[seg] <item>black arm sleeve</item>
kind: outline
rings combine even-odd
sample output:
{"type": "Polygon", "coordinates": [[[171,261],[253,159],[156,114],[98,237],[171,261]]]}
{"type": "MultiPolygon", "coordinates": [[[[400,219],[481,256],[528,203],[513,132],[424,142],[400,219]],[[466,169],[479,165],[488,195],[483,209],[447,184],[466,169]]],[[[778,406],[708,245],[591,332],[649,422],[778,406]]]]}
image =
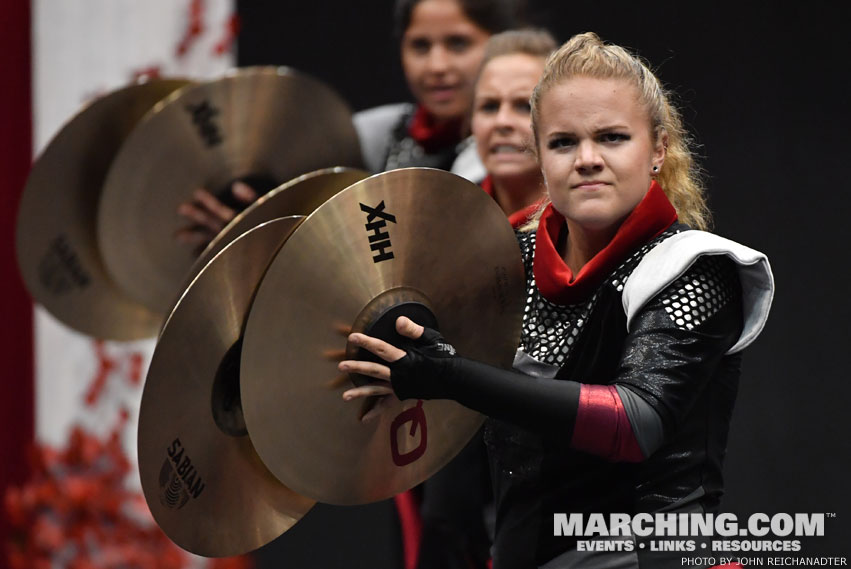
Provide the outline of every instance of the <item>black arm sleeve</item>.
{"type": "MultiPolygon", "coordinates": [[[[736,269],[731,260],[721,257],[701,257],[689,271],[654,298],[635,319],[626,339],[618,370],[606,383],[627,386],[659,413],[666,428],[674,428],[689,411],[726,352],[741,334],[742,324],[741,294],[736,269]],[[688,319],[679,317],[677,303],[701,295],[703,300],[694,302],[694,314],[688,319]],[[694,286],[700,289],[697,295],[693,293],[694,286]]],[[[400,399],[451,399],[491,417],[534,430],[557,430],[564,436],[571,437],[578,410],[581,384],[574,381],[540,378],[498,368],[456,356],[437,331],[427,329],[421,338],[405,347],[407,355],[390,365],[393,389],[400,399]]]]}
{"type": "Polygon", "coordinates": [[[401,399],[451,399],[488,416],[536,430],[555,428],[569,436],[575,421],[581,384],[575,382],[540,378],[502,369],[454,355],[454,349],[447,345],[438,332],[427,328],[422,337],[407,348],[407,355],[396,362],[389,364],[394,392],[401,399]]]}

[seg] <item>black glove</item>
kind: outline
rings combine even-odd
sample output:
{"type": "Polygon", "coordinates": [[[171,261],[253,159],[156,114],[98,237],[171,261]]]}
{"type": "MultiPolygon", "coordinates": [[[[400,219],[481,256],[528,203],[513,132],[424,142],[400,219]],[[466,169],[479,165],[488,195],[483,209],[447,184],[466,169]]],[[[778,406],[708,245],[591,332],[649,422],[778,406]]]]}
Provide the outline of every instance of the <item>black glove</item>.
{"type": "Polygon", "coordinates": [[[405,356],[394,362],[387,364],[391,371],[391,381],[395,394],[400,400],[409,399],[439,399],[451,397],[445,380],[450,373],[456,354],[454,347],[447,343],[439,332],[430,328],[425,328],[423,333],[417,340],[410,339],[401,347],[407,351],[405,356]]]}
{"type": "Polygon", "coordinates": [[[558,428],[570,435],[578,406],[580,384],[572,381],[533,377],[513,371],[505,370],[458,356],[452,346],[435,330],[426,328],[421,337],[401,347],[407,351],[406,355],[395,362],[387,364],[391,371],[391,383],[398,399],[451,399],[491,417],[507,421],[532,429],[547,429],[558,428]]]}

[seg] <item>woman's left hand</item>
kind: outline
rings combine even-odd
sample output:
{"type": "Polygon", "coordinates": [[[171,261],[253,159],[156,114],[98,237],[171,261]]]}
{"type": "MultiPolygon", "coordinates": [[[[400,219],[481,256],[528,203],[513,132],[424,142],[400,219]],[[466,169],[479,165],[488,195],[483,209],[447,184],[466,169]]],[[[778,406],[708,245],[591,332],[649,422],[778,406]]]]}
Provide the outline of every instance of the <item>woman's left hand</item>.
{"type": "MultiPolygon", "coordinates": [[[[356,360],[346,360],[338,363],[338,368],[341,372],[358,374],[374,378],[379,381],[370,384],[350,389],[343,393],[343,400],[350,401],[358,398],[393,395],[393,391],[390,381],[390,368],[385,365],[373,362],[356,360]]],[[[379,357],[383,360],[391,363],[397,361],[406,355],[405,351],[382,340],[359,333],[353,333],[348,336],[348,341],[357,347],[366,349],[379,357]]],[[[413,339],[417,339],[423,334],[424,328],[403,316],[396,320],[396,330],[400,335],[413,339]]],[[[378,404],[372,411],[363,416],[363,420],[368,421],[380,409],[378,404]]]]}
{"type": "MultiPolygon", "coordinates": [[[[193,194],[191,199],[178,205],[177,213],[188,223],[176,231],[174,236],[177,241],[194,247],[196,254],[201,253],[226,225],[236,217],[238,211],[226,205],[222,201],[207,190],[199,188],[193,194]]],[[[231,187],[231,193],[235,201],[242,206],[247,206],[257,200],[258,196],[257,192],[243,182],[236,181],[231,187]]]]}

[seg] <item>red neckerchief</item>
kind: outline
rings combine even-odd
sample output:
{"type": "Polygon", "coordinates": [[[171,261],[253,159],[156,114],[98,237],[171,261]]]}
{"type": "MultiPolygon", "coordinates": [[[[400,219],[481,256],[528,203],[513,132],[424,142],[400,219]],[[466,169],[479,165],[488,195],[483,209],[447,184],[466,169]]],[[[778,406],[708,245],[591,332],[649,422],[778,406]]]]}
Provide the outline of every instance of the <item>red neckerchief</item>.
{"type": "Polygon", "coordinates": [[[412,138],[428,153],[433,153],[448,147],[453,147],[461,141],[462,137],[461,129],[464,118],[455,119],[438,123],[430,113],[420,104],[414,114],[408,127],[408,135],[412,138]]]}
{"type": "MultiPolygon", "coordinates": [[[[526,223],[533,214],[537,211],[541,204],[543,198],[534,203],[508,215],[508,220],[513,228],[517,229],[526,223]]],[[[493,181],[490,175],[488,175],[481,181],[480,185],[485,192],[491,197],[496,199],[493,185],[493,181]]]]}
{"type": "Polygon", "coordinates": [[[657,182],[653,181],[646,195],[624,221],[609,244],[582,267],[575,279],[556,248],[561,232],[566,229],[565,218],[549,204],[542,215],[536,235],[535,253],[533,271],[538,288],[543,296],[554,303],[564,305],[572,304],[586,300],[612,271],[636,249],[660,234],[677,220],[677,214],[657,182]]]}

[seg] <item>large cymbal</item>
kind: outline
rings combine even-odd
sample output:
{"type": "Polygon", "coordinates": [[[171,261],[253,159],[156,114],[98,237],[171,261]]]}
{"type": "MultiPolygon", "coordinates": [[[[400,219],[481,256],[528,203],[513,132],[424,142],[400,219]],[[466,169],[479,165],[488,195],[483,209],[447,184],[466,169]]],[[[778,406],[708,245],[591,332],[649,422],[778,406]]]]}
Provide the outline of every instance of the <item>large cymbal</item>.
{"type": "Polygon", "coordinates": [[[156,103],[175,90],[190,83],[184,80],[153,80],[114,91],[90,103],[61,128],[34,163],[27,182],[19,209],[16,240],[18,263],[29,293],[56,318],[77,331],[100,338],[119,340],[132,340],[156,335],[164,315],[150,310],[121,291],[110,278],[103,264],[97,244],[96,215],[104,180],[116,153],[133,128],[156,103]]]}
{"type": "Polygon", "coordinates": [[[107,177],[98,217],[98,238],[107,268],[121,287],[152,310],[167,312],[195,258],[192,250],[175,242],[174,233],[187,222],[177,214],[178,205],[191,199],[193,191],[202,186],[218,194],[226,191],[233,180],[250,177],[263,179],[273,187],[312,170],[336,166],[360,166],[361,155],[349,108],[337,94],[319,81],[285,68],[247,68],[180,92],[160,104],[136,128],[121,149],[107,177]]]}
{"type": "Polygon", "coordinates": [[[207,262],[235,238],[259,224],[276,218],[294,215],[308,215],[328,199],[343,189],[356,182],[368,177],[368,173],[358,169],[342,167],[334,167],[308,173],[291,180],[262,196],[237,216],[212,240],[195,261],[188,273],[187,284],[205,266],[207,262]]]}
{"type": "Polygon", "coordinates": [[[264,545],[292,527],[315,503],[285,487],[269,472],[258,457],[245,428],[239,403],[239,351],[242,327],[256,287],[279,246],[303,218],[291,217],[270,221],[251,230],[228,245],[199,274],[179,300],[161,332],[147,376],[141,404],[138,439],[139,463],[143,493],[157,523],[174,542],[193,553],[213,557],[241,554],[264,545]]]}
{"type": "Polygon", "coordinates": [[[390,497],[425,480],[457,454],[482,423],[482,416],[451,401],[389,401],[379,418],[367,425],[358,421],[364,405],[342,400],[341,394],[352,383],[335,369],[347,345],[344,329],[369,330],[393,320],[380,316],[406,302],[404,310],[422,322],[433,317],[444,336],[465,356],[505,367],[510,366],[519,338],[524,296],[524,274],[515,236],[502,211],[479,187],[448,172],[425,169],[404,169],[380,174],[354,184],[327,201],[304,221],[277,254],[260,286],[246,324],[241,365],[242,402],[246,424],[260,457],[278,479],[297,492],[323,502],[344,505],[365,503],[390,497]]]}

